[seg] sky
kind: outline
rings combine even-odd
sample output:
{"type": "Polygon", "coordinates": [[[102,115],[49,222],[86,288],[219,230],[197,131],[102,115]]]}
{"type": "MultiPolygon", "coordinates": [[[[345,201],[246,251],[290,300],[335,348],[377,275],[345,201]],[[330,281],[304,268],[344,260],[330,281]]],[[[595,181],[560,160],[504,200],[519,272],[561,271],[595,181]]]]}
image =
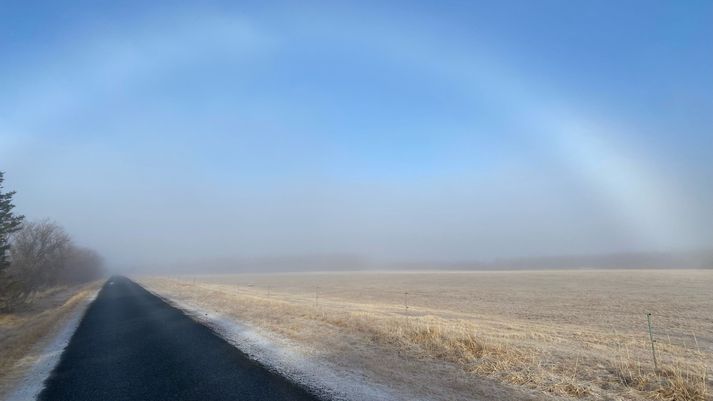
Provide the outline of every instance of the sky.
{"type": "Polygon", "coordinates": [[[97,249],[113,267],[183,264],[203,261],[340,255],[381,263],[477,261],[511,257],[705,249],[713,243],[713,10],[711,1],[505,1],[271,2],[67,1],[37,2],[0,0],[0,169],[6,173],[6,188],[16,190],[16,210],[31,219],[50,218],[64,226],[78,243],[97,249]]]}

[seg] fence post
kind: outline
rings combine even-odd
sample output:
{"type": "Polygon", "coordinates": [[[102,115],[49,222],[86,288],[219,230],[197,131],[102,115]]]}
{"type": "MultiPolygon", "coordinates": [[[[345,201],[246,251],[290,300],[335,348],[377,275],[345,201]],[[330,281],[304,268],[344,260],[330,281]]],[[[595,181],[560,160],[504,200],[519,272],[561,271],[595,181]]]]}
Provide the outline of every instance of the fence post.
{"type": "Polygon", "coordinates": [[[404,300],[405,312],[407,318],[408,316],[408,308],[409,310],[408,303],[408,292],[404,292],[404,300]]]}
{"type": "Polygon", "coordinates": [[[657,363],[654,341],[652,328],[651,319],[651,313],[647,313],[648,330],[649,330],[651,345],[653,359],[654,365],[656,370],[658,370],[657,363]]]}

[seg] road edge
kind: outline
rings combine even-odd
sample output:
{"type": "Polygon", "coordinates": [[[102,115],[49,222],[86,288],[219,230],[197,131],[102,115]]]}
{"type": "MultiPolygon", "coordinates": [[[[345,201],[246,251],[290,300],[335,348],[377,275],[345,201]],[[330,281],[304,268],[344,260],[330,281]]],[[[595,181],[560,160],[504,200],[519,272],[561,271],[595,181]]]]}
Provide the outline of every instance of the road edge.
{"type": "Polygon", "coordinates": [[[69,315],[65,322],[59,324],[56,333],[48,335],[46,339],[36,346],[30,354],[38,355],[39,359],[29,368],[8,392],[5,401],[22,401],[35,400],[44,387],[44,383],[59,362],[62,354],[82,320],[88,308],[96,298],[103,286],[94,291],[77,305],[69,315]]]}
{"type": "Polygon", "coordinates": [[[303,355],[299,355],[262,334],[255,328],[230,317],[167,297],[140,283],[137,284],[172,307],[180,311],[196,322],[209,328],[217,335],[266,369],[282,376],[322,399],[334,401],[352,401],[366,399],[374,401],[398,401],[402,400],[417,401],[421,399],[403,394],[396,394],[390,389],[383,386],[365,382],[363,376],[350,372],[336,371],[326,363],[316,362],[303,355]]]}

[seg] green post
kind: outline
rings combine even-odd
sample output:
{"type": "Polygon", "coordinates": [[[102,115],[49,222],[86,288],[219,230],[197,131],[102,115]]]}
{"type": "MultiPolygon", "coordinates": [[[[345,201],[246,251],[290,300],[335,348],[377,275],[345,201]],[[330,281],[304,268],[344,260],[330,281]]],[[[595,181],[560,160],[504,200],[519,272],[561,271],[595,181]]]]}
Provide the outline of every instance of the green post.
{"type": "Polygon", "coordinates": [[[653,358],[654,365],[656,370],[658,370],[657,363],[654,341],[652,328],[651,319],[651,313],[647,313],[647,318],[649,333],[650,334],[651,346],[653,358]]]}

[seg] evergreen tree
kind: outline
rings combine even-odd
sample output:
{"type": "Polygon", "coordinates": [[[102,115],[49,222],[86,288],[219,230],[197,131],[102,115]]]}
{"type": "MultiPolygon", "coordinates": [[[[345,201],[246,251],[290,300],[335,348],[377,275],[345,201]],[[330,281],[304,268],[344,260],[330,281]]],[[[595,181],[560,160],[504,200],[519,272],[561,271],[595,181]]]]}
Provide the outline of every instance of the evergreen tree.
{"type": "Polygon", "coordinates": [[[7,253],[10,247],[9,240],[10,234],[19,230],[21,227],[24,216],[20,215],[16,215],[11,211],[14,207],[12,201],[15,191],[3,192],[4,173],[0,170],[0,273],[9,265],[9,261],[7,258],[7,253]]]}

